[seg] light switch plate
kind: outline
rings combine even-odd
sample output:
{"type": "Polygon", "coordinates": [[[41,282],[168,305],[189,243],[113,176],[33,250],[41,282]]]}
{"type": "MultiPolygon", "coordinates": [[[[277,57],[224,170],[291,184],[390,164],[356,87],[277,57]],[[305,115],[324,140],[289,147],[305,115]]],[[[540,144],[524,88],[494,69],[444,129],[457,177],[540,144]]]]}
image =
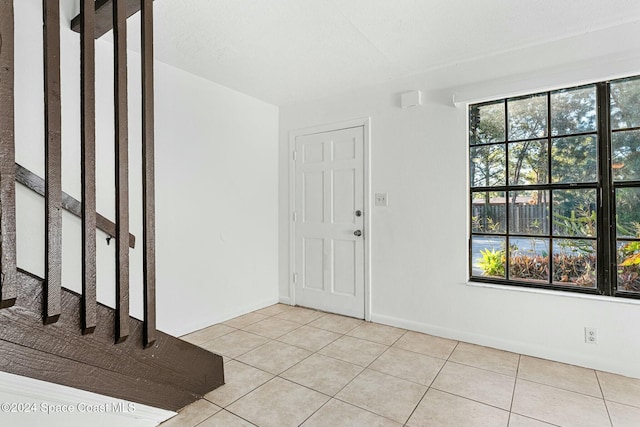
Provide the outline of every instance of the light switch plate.
{"type": "Polygon", "coordinates": [[[386,193],[375,193],[375,206],[379,206],[384,207],[388,206],[388,194],[386,193]]]}

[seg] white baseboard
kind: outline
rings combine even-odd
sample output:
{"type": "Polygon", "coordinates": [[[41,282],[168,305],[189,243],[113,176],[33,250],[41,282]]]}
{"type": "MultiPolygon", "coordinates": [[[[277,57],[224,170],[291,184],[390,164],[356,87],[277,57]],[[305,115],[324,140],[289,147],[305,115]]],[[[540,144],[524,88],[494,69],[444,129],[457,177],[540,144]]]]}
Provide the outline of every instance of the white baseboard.
{"type": "Polygon", "coordinates": [[[233,307],[233,309],[221,316],[217,316],[211,319],[206,320],[197,324],[186,325],[182,325],[171,333],[172,336],[180,337],[216,324],[221,323],[236,317],[276,304],[280,301],[276,298],[270,298],[259,302],[241,306],[233,307]]]}
{"type": "Polygon", "coordinates": [[[291,305],[291,298],[287,296],[286,297],[282,296],[279,299],[279,303],[289,305],[291,305]]]}
{"type": "Polygon", "coordinates": [[[589,355],[563,351],[543,346],[535,345],[525,342],[506,340],[486,335],[470,333],[465,331],[412,321],[400,318],[372,313],[371,321],[383,324],[463,342],[485,346],[516,353],[560,362],[636,378],[638,377],[637,371],[634,371],[635,367],[621,366],[614,361],[589,355]]]}

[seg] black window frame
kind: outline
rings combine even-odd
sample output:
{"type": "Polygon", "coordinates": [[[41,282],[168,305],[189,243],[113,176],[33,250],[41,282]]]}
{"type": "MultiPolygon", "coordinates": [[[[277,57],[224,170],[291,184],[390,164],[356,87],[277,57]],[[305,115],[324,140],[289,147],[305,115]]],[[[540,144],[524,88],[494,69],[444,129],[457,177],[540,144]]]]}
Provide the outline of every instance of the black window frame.
{"type": "MultiPolygon", "coordinates": [[[[614,181],[612,169],[612,145],[613,133],[640,130],[640,126],[611,130],[611,84],[640,79],[640,75],[517,96],[468,105],[468,127],[467,138],[469,169],[468,194],[469,205],[468,214],[469,228],[468,251],[468,281],[475,282],[527,287],[616,297],[640,299],[640,292],[617,289],[618,276],[616,222],[616,190],[620,188],[640,188],[640,180],[614,181]],[[563,236],[554,234],[553,215],[553,190],[572,190],[581,189],[595,189],[596,197],[596,236],[592,238],[583,236],[573,240],[592,240],[596,242],[596,287],[574,286],[554,283],[553,270],[553,239],[563,239],[563,236]],[[510,238],[533,237],[510,232],[510,205],[509,200],[511,192],[521,190],[537,190],[548,191],[548,229],[546,233],[533,236],[548,240],[548,283],[511,279],[509,271],[510,265],[509,244],[510,238]],[[554,139],[581,135],[594,135],[596,139],[596,155],[597,181],[576,183],[554,183],[552,177],[552,144],[554,139]],[[596,115],[594,132],[572,133],[565,135],[554,135],[552,129],[552,94],[560,92],[595,87],[596,115]],[[546,142],[548,164],[546,171],[546,183],[526,185],[510,183],[509,159],[509,145],[522,141],[539,141],[546,142]],[[509,102],[543,95],[546,97],[546,135],[542,137],[509,140],[509,102]],[[472,168],[472,157],[473,147],[504,146],[504,185],[474,186],[472,168]],[[473,236],[490,237],[505,237],[504,277],[474,275],[473,236]],[[485,197],[489,197],[488,193],[504,192],[505,228],[503,233],[474,231],[473,204],[475,194],[486,193],[485,197]],[[504,110],[504,141],[497,141],[480,143],[472,142],[473,130],[478,123],[478,116],[473,113],[474,108],[495,105],[503,102],[504,110]]],[[[626,238],[622,240],[640,242],[640,238],[626,238]]]]}

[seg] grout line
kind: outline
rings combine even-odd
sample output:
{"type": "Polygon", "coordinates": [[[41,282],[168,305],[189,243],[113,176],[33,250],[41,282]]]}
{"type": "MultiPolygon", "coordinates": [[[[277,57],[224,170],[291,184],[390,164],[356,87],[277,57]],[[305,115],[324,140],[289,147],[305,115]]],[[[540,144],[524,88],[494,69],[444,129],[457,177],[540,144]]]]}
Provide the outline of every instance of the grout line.
{"type": "MultiPolygon", "coordinates": [[[[348,405],[367,412],[374,415],[396,423],[400,423],[399,422],[383,415],[374,412],[366,408],[361,407],[355,404],[341,399],[337,397],[341,390],[345,388],[346,385],[341,389],[333,396],[327,394],[318,390],[312,388],[303,384],[297,383],[298,382],[285,378],[279,376],[281,375],[277,375],[276,377],[300,386],[309,390],[323,395],[329,398],[324,404],[305,419],[300,425],[304,424],[306,421],[323,407],[328,404],[331,400],[335,400],[348,405]]],[[[349,384],[363,372],[365,368],[353,379],[347,385],[349,384]]]]}
{"type": "MultiPolygon", "coordinates": [[[[432,387],[433,384],[442,371],[444,367],[453,353],[457,347],[458,343],[456,345],[442,365],[436,374],[433,378],[431,382],[418,402],[409,415],[404,424],[404,425],[408,425],[407,424],[417,409],[423,401],[426,396],[428,392],[432,387]]],[[[438,360],[442,360],[444,359],[440,359],[438,360]]]]}
{"type": "Polygon", "coordinates": [[[607,414],[608,417],[612,427],[613,427],[613,422],[609,408],[606,400],[604,397],[604,392],[601,385],[599,377],[596,370],[593,370],[601,393],[607,414]]]}
{"type": "Polygon", "coordinates": [[[508,422],[507,425],[510,425],[511,421],[511,417],[513,413],[512,411],[513,409],[513,405],[515,398],[515,394],[520,366],[521,359],[521,355],[519,353],[518,357],[518,361],[514,380],[513,390],[509,410],[508,422]]]}
{"type": "Polygon", "coordinates": [[[515,398],[515,394],[517,383],[520,366],[521,359],[521,355],[519,355],[518,360],[518,362],[516,370],[516,375],[514,379],[514,383],[511,401],[509,411],[511,414],[512,408],[513,410],[513,405],[515,398]]]}
{"type": "MultiPolygon", "coordinates": [[[[392,346],[403,336],[409,331],[405,330],[404,331],[397,339],[396,339],[390,344],[379,342],[381,341],[375,341],[371,339],[356,336],[352,335],[348,335],[348,332],[343,335],[350,337],[351,338],[360,339],[365,341],[372,342],[377,344],[384,345],[391,347],[392,346]]],[[[350,332],[357,328],[355,328],[349,331],[350,332]]],[[[383,325],[381,326],[385,326],[387,325],[383,325]]],[[[399,329],[401,328],[397,328],[395,329],[399,329]]]]}
{"type": "Polygon", "coordinates": [[[182,336],[177,338],[181,340],[197,346],[203,348],[203,345],[223,336],[227,335],[240,329],[234,328],[230,326],[221,324],[223,323],[219,323],[201,329],[182,336]],[[224,333],[213,338],[208,339],[200,343],[194,343],[186,339],[185,338],[191,335],[218,325],[222,325],[226,327],[231,328],[232,330],[224,333]]]}
{"type": "Polygon", "coordinates": [[[549,421],[544,421],[540,419],[525,415],[513,412],[514,413],[510,413],[509,423],[511,420],[511,414],[517,415],[521,417],[536,421],[552,427],[564,427],[557,424],[550,423],[549,421]]]}
{"type": "MultiPolygon", "coordinates": [[[[447,362],[442,359],[433,358],[439,360],[444,362],[439,369],[437,374],[435,375],[433,380],[428,384],[421,383],[386,372],[377,369],[371,366],[381,357],[393,348],[397,350],[397,348],[390,347],[381,354],[368,366],[363,369],[368,369],[378,373],[386,375],[400,380],[409,382],[420,386],[429,388],[446,363],[447,362]]],[[[419,353],[413,353],[420,356],[431,357],[419,353]]]]}
{"type": "Polygon", "coordinates": [[[356,364],[328,355],[318,353],[316,353],[321,355],[322,356],[328,357],[342,362],[349,363],[360,368],[361,368],[360,372],[356,375],[335,393],[332,397],[334,398],[356,379],[357,378],[362,374],[366,368],[356,364]]]}
{"type": "Polygon", "coordinates": [[[235,413],[225,409],[221,409],[223,410],[218,412],[220,412],[224,411],[227,412],[233,416],[234,416],[246,422],[252,426],[259,427],[258,425],[253,423],[245,418],[235,413]]]}
{"type": "Polygon", "coordinates": [[[517,378],[517,380],[525,381],[527,382],[536,384],[552,388],[566,392],[575,394],[587,397],[598,400],[604,400],[604,397],[595,396],[578,391],[558,386],[545,383],[538,381],[525,378],[517,378]]]}
{"type": "Polygon", "coordinates": [[[270,381],[277,376],[261,369],[248,364],[237,360],[233,360],[246,366],[260,371],[266,374],[271,375],[271,378],[267,379],[266,381],[262,382],[249,390],[243,394],[239,397],[230,402],[225,405],[221,405],[208,399],[206,397],[202,397],[209,402],[214,404],[224,409],[225,409],[234,403],[241,399],[270,381]]]}
{"type": "Polygon", "coordinates": [[[603,400],[607,400],[605,398],[605,394],[599,377],[598,372],[596,369],[593,370],[602,396],[603,400]]]}
{"type": "Polygon", "coordinates": [[[281,338],[302,328],[303,327],[307,326],[311,328],[316,329],[319,331],[325,332],[329,332],[337,335],[341,335],[340,334],[319,328],[309,325],[304,325],[299,328],[295,330],[281,336],[276,339],[278,341],[284,344],[290,345],[299,348],[316,353],[323,349],[337,340],[342,337],[338,336],[338,337],[333,339],[329,342],[317,350],[313,350],[308,348],[302,347],[300,345],[294,344],[289,343],[285,341],[281,341],[281,338]]]}
{"type": "MultiPolygon", "coordinates": [[[[307,351],[310,354],[278,374],[267,373],[274,376],[268,380],[256,386],[224,407],[223,410],[230,405],[245,397],[259,388],[276,378],[284,380],[320,394],[329,399],[319,408],[307,417],[303,422],[304,423],[332,400],[336,400],[383,418],[388,419],[388,418],[352,403],[343,400],[337,397],[342,391],[350,385],[368,369],[395,378],[424,387],[426,385],[415,382],[373,369],[371,366],[392,348],[398,349],[439,360],[444,360],[444,362],[416,405],[405,422],[406,425],[426,396],[430,389],[436,390],[454,396],[508,412],[508,419],[510,423],[513,407],[515,397],[515,393],[518,380],[527,381],[560,390],[585,396],[604,400],[611,425],[612,421],[608,406],[604,396],[601,383],[596,371],[594,369],[602,398],[552,385],[529,380],[520,377],[522,365],[522,354],[514,353],[512,354],[518,354],[518,360],[515,377],[499,372],[463,363],[458,364],[512,378],[514,382],[510,405],[508,410],[499,407],[432,387],[438,377],[449,362],[458,363],[450,359],[462,341],[456,341],[455,345],[449,354],[445,359],[414,351],[405,349],[398,347],[394,347],[400,339],[410,331],[406,330],[389,345],[368,339],[350,335],[348,334],[366,323],[361,321],[345,332],[338,332],[313,325],[312,323],[329,315],[335,315],[330,313],[326,313],[321,316],[303,324],[293,321],[299,325],[297,328],[282,335],[276,338],[264,337],[258,334],[239,328],[227,325],[228,327],[268,339],[269,341],[251,349],[233,358],[228,359],[237,361],[252,368],[265,371],[262,369],[236,359],[244,355],[273,341],[284,344],[307,351]],[[362,370],[351,379],[332,396],[295,381],[282,377],[281,375],[303,362],[315,354],[355,365],[362,370]],[[344,337],[347,337],[385,346],[386,348],[371,361],[365,367],[340,358],[325,354],[319,353],[324,349],[344,337]],[[305,326],[308,326],[320,330],[332,333],[338,336],[317,350],[312,350],[279,340],[288,334],[292,333],[299,330],[305,326]]],[[[252,325],[268,318],[273,318],[287,311],[283,311],[242,327],[248,327],[252,325]]],[[[231,331],[213,339],[216,339],[235,331],[231,331]]],[[[535,420],[535,418],[518,414],[523,417],[535,420]]],[[[377,324],[373,322],[366,322],[368,323],[377,324]]],[[[540,421],[552,425],[545,421],[540,421]]],[[[216,405],[218,405],[214,402],[210,402],[216,405]]],[[[339,315],[334,316],[345,317],[339,315]]],[[[627,405],[631,407],[635,406],[627,405]]]]}
{"type": "MultiPolygon", "coordinates": [[[[256,386],[231,402],[225,405],[220,407],[226,410],[227,410],[227,408],[243,398],[255,391],[259,388],[263,386],[278,376],[273,376],[266,381],[256,386]]],[[[210,401],[210,402],[219,406],[221,406],[218,404],[210,401]]],[[[273,374],[268,373],[268,374],[273,375],[273,374]]]]}
{"type": "MultiPolygon", "coordinates": [[[[403,424],[404,425],[408,425],[408,423],[411,418],[414,414],[417,409],[423,401],[431,387],[429,385],[425,391],[411,412],[408,416],[403,424]]],[[[435,381],[435,376],[434,379],[435,381]]]]}
{"type": "Polygon", "coordinates": [[[329,398],[327,401],[316,410],[314,411],[302,421],[299,425],[300,426],[301,426],[313,416],[329,403],[332,399],[333,398],[329,398]]]}
{"type": "Polygon", "coordinates": [[[491,404],[484,402],[465,396],[459,395],[450,391],[443,390],[432,386],[432,387],[429,388],[446,394],[467,400],[475,402],[482,405],[491,407],[508,413],[511,412],[507,409],[491,404]]]}
{"type": "MultiPolygon", "coordinates": [[[[461,362],[460,361],[450,360],[447,359],[446,361],[451,363],[454,364],[467,367],[486,372],[511,378],[516,379],[517,379],[517,373],[516,375],[512,375],[501,372],[498,372],[494,370],[476,366],[461,362]]],[[[428,356],[438,359],[442,360],[444,360],[433,356],[428,356]]]]}
{"type": "Polygon", "coordinates": [[[316,328],[342,335],[346,335],[348,333],[352,331],[360,326],[365,323],[363,320],[351,318],[335,314],[330,313],[326,313],[326,314],[310,322],[308,325],[316,328]],[[328,315],[341,317],[344,318],[357,320],[358,322],[357,324],[353,326],[349,329],[343,332],[341,332],[312,325],[311,324],[325,317],[328,317],[328,315]]]}
{"type": "Polygon", "coordinates": [[[353,403],[344,400],[337,397],[333,397],[332,399],[337,401],[364,411],[386,420],[388,420],[398,424],[404,425],[404,424],[397,421],[388,417],[372,411],[370,409],[364,408],[353,403]]]}
{"type": "Polygon", "coordinates": [[[312,388],[306,385],[298,383],[299,382],[282,377],[279,374],[270,380],[271,381],[277,378],[278,379],[297,385],[304,388],[308,390],[322,395],[330,399],[333,397],[325,393],[312,388]]]}
{"type": "MultiPolygon", "coordinates": [[[[251,330],[242,329],[242,331],[256,335],[273,340],[278,340],[289,333],[293,332],[302,328],[304,325],[297,324],[296,322],[292,322],[286,321],[290,323],[294,323],[298,326],[297,327],[276,337],[272,337],[263,335],[257,332],[249,331],[251,330]]],[[[248,325],[250,326],[254,325],[253,323],[252,325],[248,325]]],[[[281,320],[283,319],[279,319],[277,320],[281,320]]],[[[268,319],[263,319],[266,320],[268,319]]]]}
{"type": "Polygon", "coordinates": [[[611,427],[613,427],[613,422],[609,408],[607,404],[607,400],[603,401],[605,406],[605,410],[606,410],[609,421],[611,425],[611,427]]]}

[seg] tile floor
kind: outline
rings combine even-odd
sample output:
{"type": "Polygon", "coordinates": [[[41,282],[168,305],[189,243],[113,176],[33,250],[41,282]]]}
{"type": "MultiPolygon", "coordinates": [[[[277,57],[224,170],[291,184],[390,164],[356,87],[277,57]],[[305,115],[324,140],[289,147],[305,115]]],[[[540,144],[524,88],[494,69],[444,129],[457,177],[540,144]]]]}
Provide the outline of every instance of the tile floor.
{"type": "Polygon", "coordinates": [[[549,427],[640,427],[640,380],[516,354],[307,309],[278,304],[187,335],[183,339],[224,356],[226,384],[183,410],[161,426],[204,427],[286,427],[290,426],[319,427],[423,427],[549,427]]]}

